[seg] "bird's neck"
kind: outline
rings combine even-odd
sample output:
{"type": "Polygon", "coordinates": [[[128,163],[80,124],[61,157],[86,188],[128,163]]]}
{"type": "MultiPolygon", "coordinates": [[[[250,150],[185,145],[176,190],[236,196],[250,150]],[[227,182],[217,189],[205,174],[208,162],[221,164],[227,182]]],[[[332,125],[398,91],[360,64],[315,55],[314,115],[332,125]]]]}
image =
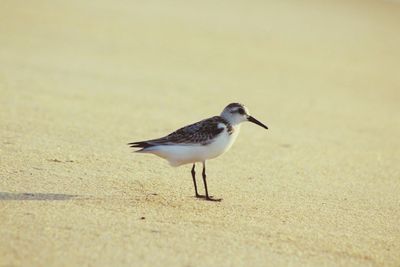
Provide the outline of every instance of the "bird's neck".
{"type": "Polygon", "coordinates": [[[235,124],[237,125],[232,125],[233,131],[235,134],[236,135],[238,135],[240,131],[241,124],[235,124]]]}
{"type": "Polygon", "coordinates": [[[241,124],[239,123],[232,122],[228,120],[225,118],[223,118],[227,127],[227,131],[229,134],[230,135],[235,134],[233,135],[237,135],[239,133],[241,124]]]}
{"type": "Polygon", "coordinates": [[[224,112],[222,113],[221,113],[220,117],[221,117],[228,123],[233,127],[239,126],[242,121],[237,119],[236,117],[232,116],[230,115],[232,114],[227,114],[224,112]]]}

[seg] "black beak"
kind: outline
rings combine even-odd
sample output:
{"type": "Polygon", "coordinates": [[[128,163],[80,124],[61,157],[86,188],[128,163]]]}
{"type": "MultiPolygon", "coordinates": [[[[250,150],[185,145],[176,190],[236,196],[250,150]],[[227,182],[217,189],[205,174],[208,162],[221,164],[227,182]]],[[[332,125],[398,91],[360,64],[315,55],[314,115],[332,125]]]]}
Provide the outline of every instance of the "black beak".
{"type": "Polygon", "coordinates": [[[268,127],[253,117],[251,116],[250,115],[247,119],[247,120],[260,126],[266,129],[268,129],[268,127]]]}

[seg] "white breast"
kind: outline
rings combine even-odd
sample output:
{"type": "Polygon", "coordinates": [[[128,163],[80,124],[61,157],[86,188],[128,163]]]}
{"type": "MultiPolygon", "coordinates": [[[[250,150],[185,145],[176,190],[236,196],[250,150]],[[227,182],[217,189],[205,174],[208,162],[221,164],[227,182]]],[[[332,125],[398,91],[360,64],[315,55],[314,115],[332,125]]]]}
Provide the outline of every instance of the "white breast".
{"type": "Polygon", "coordinates": [[[221,123],[221,127],[224,127],[224,130],[218,135],[214,141],[206,145],[172,145],[156,146],[151,149],[151,151],[147,151],[147,153],[151,153],[161,157],[169,161],[172,166],[179,166],[185,164],[198,162],[202,162],[206,160],[214,158],[220,155],[229,150],[239,133],[240,129],[239,125],[234,127],[233,133],[229,134],[225,125],[221,123]]]}
{"type": "Polygon", "coordinates": [[[215,141],[205,146],[208,151],[208,159],[214,158],[224,153],[229,150],[231,146],[232,146],[238,135],[240,130],[240,127],[238,126],[234,128],[232,133],[230,135],[225,125],[221,124],[224,128],[224,130],[215,140],[215,141]]]}

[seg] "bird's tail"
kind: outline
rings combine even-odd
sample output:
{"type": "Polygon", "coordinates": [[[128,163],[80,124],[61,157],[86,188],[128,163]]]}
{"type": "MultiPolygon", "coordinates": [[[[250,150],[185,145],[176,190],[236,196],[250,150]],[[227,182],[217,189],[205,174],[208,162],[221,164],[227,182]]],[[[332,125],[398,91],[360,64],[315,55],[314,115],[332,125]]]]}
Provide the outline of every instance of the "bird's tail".
{"type": "Polygon", "coordinates": [[[136,142],[128,143],[128,145],[132,148],[138,148],[140,149],[133,152],[145,152],[150,148],[154,146],[154,144],[152,144],[147,141],[139,141],[141,142],[136,142]]]}

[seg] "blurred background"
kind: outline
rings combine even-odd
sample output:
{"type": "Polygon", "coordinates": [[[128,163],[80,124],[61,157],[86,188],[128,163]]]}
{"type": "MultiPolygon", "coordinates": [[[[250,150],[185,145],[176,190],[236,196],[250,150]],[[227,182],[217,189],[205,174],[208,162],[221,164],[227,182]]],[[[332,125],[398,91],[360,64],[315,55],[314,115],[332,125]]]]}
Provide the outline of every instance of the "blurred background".
{"type": "MultiPolygon", "coordinates": [[[[315,113],[324,118],[323,124],[345,127],[352,127],[342,117],[364,122],[366,127],[380,118],[379,112],[398,112],[399,90],[399,7],[397,3],[380,1],[323,2],[319,1],[254,1],[247,3],[236,1],[219,2],[209,1],[174,1],[167,3],[152,1],[141,2],[121,1],[114,3],[107,1],[32,1],[28,3],[17,1],[2,1],[1,22],[1,48],[2,76],[3,106],[24,100],[33,97],[39,108],[47,109],[48,120],[59,118],[58,110],[67,105],[64,124],[80,119],[91,122],[90,116],[101,114],[107,119],[119,120],[117,124],[157,122],[169,127],[170,121],[161,122],[157,116],[165,116],[165,112],[181,121],[188,121],[218,112],[228,103],[234,101],[242,102],[265,116],[264,120],[280,127],[283,120],[294,120],[287,123],[294,128],[307,124],[312,127],[315,113]],[[46,92],[46,98],[35,99],[38,90],[46,92]],[[379,114],[366,114],[363,109],[367,107],[379,114]],[[126,117],[115,116],[123,108],[126,117]],[[284,114],[286,108],[296,113],[284,114]],[[44,107],[40,101],[52,106],[44,107]],[[15,74],[19,79],[10,79],[15,74]],[[54,98],[62,102],[55,104],[54,98]]],[[[30,115],[16,111],[16,116],[21,115],[30,115]]]]}
{"type": "Polygon", "coordinates": [[[39,206],[34,203],[1,201],[0,233],[11,241],[10,245],[0,245],[0,256],[7,265],[24,262],[19,251],[34,263],[59,265],[59,255],[69,255],[71,265],[88,263],[125,265],[134,261],[156,264],[146,251],[155,251],[168,263],[177,265],[194,263],[186,255],[199,260],[202,255],[187,250],[205,242],[210,245],[211,259],[205,265],[224,264],[227,256],[234,263],[249,263],[246,244],[254,244],[251,255],[260,260],[252,263],[299,264],[359,264],[398,265],[399,234],[400,118],[400,4],[394,1],[113,1],[106,0],[92,1],[18,1],[1,0],[0,13],[0,191],[5,199],[24,199],[24,195],[9,196],[15,193],[67,194],[92,199],[53,203],[53,194],[39,206]],[[232,151],[209,165],[211,190],[224,199],[227,206],[209,208],[191,199],[192,189],[188,168],[173,169],[159,159],[131,154],[125,143],[162,136],[184,125],[219,114],[229,102],[240,102],[248,106],[253,115],[270,127],[268,133],[251,125],[245,126],[232,151]],[[170,235],[161,235],[154,244],[151,236],[136,235],[145,228],[127,216],[141,213],[153,214],[152,228],[168,227],[180,249],[169,251],[170,235]],[[195,242],[198,233],[210,233],[192,218],[203,213],[203,220],[211,224],[218,218],[222,222],[214,227],[216,237],[195,242]],[[219,246],[237,233],[244,235],[226,252],[219,246]],[[86,250],[74,251],[73,246],[85,243],[86,250]],[[131,233],[131,239],[123,239],[123,228],[131,233]],[[148,195],[156,193],[149,211],[148,195]],[[87,233],[102,237],[101,233],[109,233],[108,239],[97,238],[87,233]],[[321,217],[321,202],[328,206],[321,217]],[[50,242],[52,236],[69,236],[50,242]],[[148,240],[144,248],[138,248],[143,240],[148,240]],[[32,248],[28,240],[40,245],[32,248]],[[36,215],[21,215],[33,210],[36,215]],[[127,250],[125,243],[130,243],[133,249],[127,250]],[[60,228],[42,228],[59,224],[60,228]],[[100,244],[103,249],[93,249],[100,244]]]}

